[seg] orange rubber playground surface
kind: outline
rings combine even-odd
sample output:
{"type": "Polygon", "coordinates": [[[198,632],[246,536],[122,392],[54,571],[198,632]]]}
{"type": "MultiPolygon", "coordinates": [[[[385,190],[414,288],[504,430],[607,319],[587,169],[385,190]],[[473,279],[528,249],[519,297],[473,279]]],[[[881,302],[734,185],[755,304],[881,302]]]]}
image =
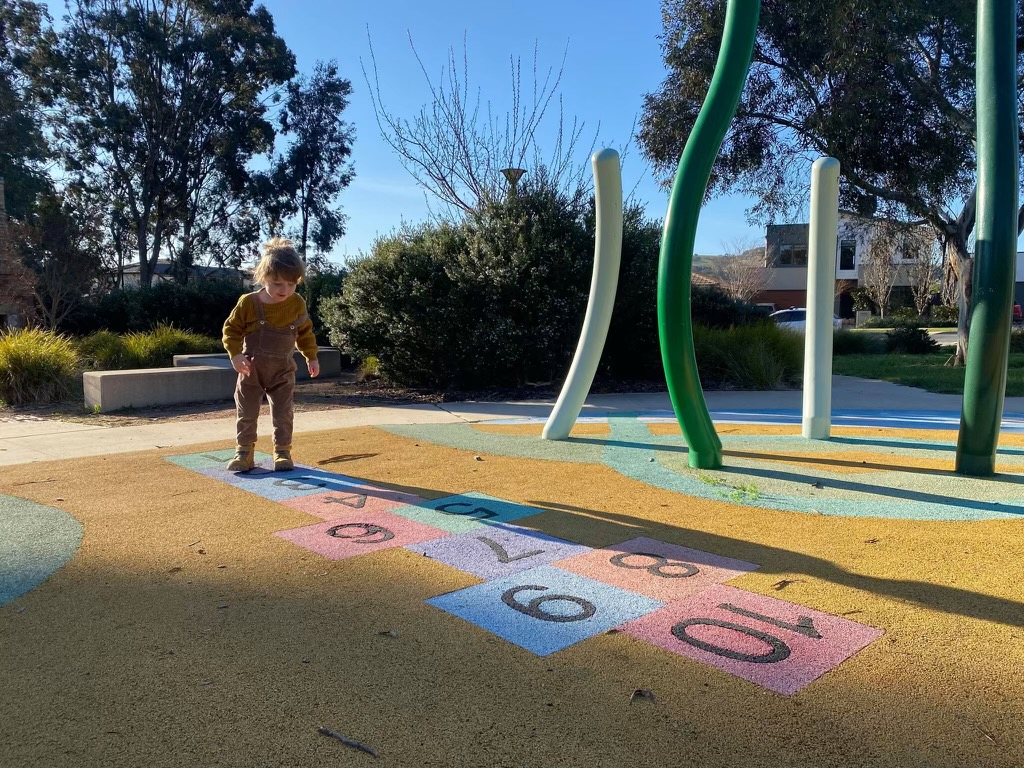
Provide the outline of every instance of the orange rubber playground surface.
{"type": "Polygon", "coordinates": [[[1024,434],[1003,434],[996,477],[972,480],[952,473],[956,434],[944,429],[835,426],[830,441],[804,441],[793,424],[719,424],[727,467],[715,472],[689,469],[677,424],[634,414],[580,422],[567,442],[540,441],[540,424],[522,421],[356,427],[303,434],[296,442],[296,471],[233,476],[222,469],[229,442],[4,467],[0,484],[0,535],[8,561],[0,576],[0,764],[13,768],[73,766],[643,766],[952,766],[1020,767],[1024,759],[1024,434]]]}

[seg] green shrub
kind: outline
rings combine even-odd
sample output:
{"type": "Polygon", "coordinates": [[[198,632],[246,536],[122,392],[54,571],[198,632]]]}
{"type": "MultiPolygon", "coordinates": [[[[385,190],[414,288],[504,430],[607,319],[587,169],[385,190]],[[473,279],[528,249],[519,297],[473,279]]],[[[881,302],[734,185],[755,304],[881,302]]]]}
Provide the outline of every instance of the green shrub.
{"type": "Polygon", "coordinates": [[[861,324],[861,328],[880,328],[885,329],[906,326],[905,322],[898,319],[892,315],[888,315],[884,317],[874,315],[861,324]]]}
{"type": "MultiPolygon", "coordinates": [[[[540,186],[521,188],[516,196],[488,205],[459,223],[425,224],[378,240],[371,255],[357,262],[346,275],[341,296],[323,300],[319,311],[332,343],[357,360],[377,356],[381,377],[397,384],[441,389],[467,389],[561,381],[568,371],[583,323],[593,265],[594,212],[592,204],[540,186]]],[[[598,373],[603,380],[649,380],[663,376],[658,333],[656,285],[661,234],[660,223],[645,219],[642,208],[628,205],[624,213],[622,256],[615,305],[598,373]]],[[[693,288],[692,322],[724,329],[761,322],[761,310],[733,300],[717,288],[693,288]]]]}
{"type": "Polygon", "coordinates": [[[926,329],[918,327],[903,326],[894,328],[886,334],[886,350],[890,353],[923,354],[936,352],[939,347],[938,343],[932,338],[926,329]]]}
{"type": "Polygon", "coordinates": [[[370,356],[361,362],[358,367],[357,376],[357,381],[362,382],[368,380],[376,379],[380,377],[378,361],[376,357],[370,356]]]}
{"type": "Polygon", "coordinates": [[[328,329],[324,324],[321,315],[321,304],[325,299],[340,296],[344,280],[344,272],[321,271],[307,275],[299,290],[306,302],[308,312],[313,324],[313,331],[318,340],[326,341],[329,334],[328,329]]]}
{"type": "Polygon", "coordinates": [[[867,289],[862,286],[858,286],[849,291],[852,301],[852,308],[856,311],[866,311],[875,312],[876,308],[868,293],[867,289]]]}
{"type": "Polygon", "coordinates": [[[694,325],[723,329],[743,325],[748,325],[764,321],[766,317],[763,309],[737,300],[731,297],[722,289],[716,286],[693,286],[691,290],[691,320],[694,325]]]}
{"type": "Polygon", "coordinates": [[[902,307],[892,311],[891,318],[897,326],[916,327],[920,327],[923,325],[920,317],[914,308],[902,307]]]}
{"type": "Polygon", "coordinates": [[[697,363],[703,388],[711,389],[768,390],[795,386],[801,378],[803,366],[803,337],[768,323],[724,329],[718,329],[694,326],[694,340],[697,363]]]}
{"type": "Polygon", "coordinates": [[[130,287],[110,292],[84,307],[66,320],[61,329],[79,335],[87,335],[100,330],[108,330],[117,333],[146,332],[160,325],[172,326],[207,336],[219,337],[225,320],[245,290],[239,283],[225,280],[202,280],[183,285],[164,281],[148,288],[130,287]]]}
{"type": "Polygon", "coordinates": [[[73,343],[65,336],[35,328],[4,331],[0,331],[0,404],[7,406],[45,403],[66,400],[80,391],[79,360],[77,351],[73,343]]]}
{"type": "Polygon", "coordinates": [[[80,353],[87,367],[100,370],[117,370],[143,368],[170,367],[176,354],[199,354],[224,352],[220,340],[169,326],[159,326],[150,332],[142,333],[115,334],[109,331],[99,331],[79,341],[80,353]]]}
{"type": "Polygon", "coordinates": [[[957,327],[959,319],[959,309],[955,306],[932,306],[929,324],[934,327],[957,327]]]}
{"type": "Polygon", "coordinates": [[[77,345],[84,367],[99,370],[117,369],[121,367],[121,362],[124,356],[124,343],[122,337],[116,333],[110,331],[102,330],[77,340],[77,345]]]}
{"type": "Polygon", "coordinates": [[[886,343],[881,334],[862,332],[841,329],[834,331],[833,342],[833,355],[862,354],[879,354],[885,351],[886,343]]]}
{"type": "Polygon", "coordinates": [[[198,354],[224,352],[220,340],[169,326],[161,325],[147,333],[130,333],[123,337],[125,355],[122,368],[143,368],[170,367],[173,363],[173,356],[177,354],[198,354]]]}
{"type": "Polygon", "coordinates": [[[346,277],[341,297],[322,302],[322,314],[332,342],[357,359],[377,356],[381,377],[399,384],[444,389],[475,389],[495,385],[511,386],[533,381],[550,381],[565,376],[582,325],[593,255],[593,243],[586,229],[585,207],[550,190],[527,187],[511,198],[488,205],[459,225],[431,224],[404,231],[376,242],[372,255],[356,263],[346,277]]]}
{"type": "Polygon", "coordinates": [[[599,376],[604,379],[621,381],[632,380],[653,380],[663,378],[663,371],[658,336],[657,303],[657,273],[662,228],[660,223],[646,219],[643,207],[631,205],[624,210],[621,259],[614,308],[599,369],[599,376]]]}
{"type": "Polygon", "coordinates": [[[1011,330],[1009,346],[1009,351],[1012,353],[1024,353],[1024,329],[1015,328],[1011,330]]]}

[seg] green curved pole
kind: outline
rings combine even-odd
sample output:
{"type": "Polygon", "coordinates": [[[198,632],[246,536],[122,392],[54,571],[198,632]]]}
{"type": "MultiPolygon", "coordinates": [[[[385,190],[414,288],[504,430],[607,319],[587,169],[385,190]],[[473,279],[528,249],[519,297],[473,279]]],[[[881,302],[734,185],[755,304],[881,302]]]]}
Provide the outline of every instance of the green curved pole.
{"type": "Polygon", "coordinates": [[[689,449],[688,462],[690,467],[711,469],[722,466],[722,447],[709,413],[700,383],[696,362],[691,321],[691,278],[694,242],[698,218],[713,164],[737,107],[751,61],[761,0],[730,0],[727,5],[722,44],[708,94],[685,146],[673,184],[660,251],[657,294],[660,346],[667,384],[674,411],[689,449]]]}
{"type": "Polygon", "coordinates": [[[956,472],[973,476],[994,475],[996,452],[1005,394],[1016,260],[1019,149],[1017,107],[1016,38],[1016,0],[978,0],[976,73],[978,205],[970,331],[962,412],[956,459],[956,472]]]}

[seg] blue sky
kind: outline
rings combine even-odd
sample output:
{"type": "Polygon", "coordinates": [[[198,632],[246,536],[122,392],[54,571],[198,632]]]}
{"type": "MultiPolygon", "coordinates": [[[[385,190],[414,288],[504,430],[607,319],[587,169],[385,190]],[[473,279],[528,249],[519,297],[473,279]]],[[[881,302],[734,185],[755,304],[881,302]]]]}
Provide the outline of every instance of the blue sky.
{"type": "MultiPolygon", "coordinates": [[[[310,72],[317,60],[337,59],[341,75],[351,80],[355,92],[343,117],[357,129],[352,157],[357,177],[339,199],[348,218],[347,234],[332,253],[335,261],[369,250],[376,236],[389,233],[405,221],[415,224],[429,216],[424,194],[380,136],[361,62],[372,76],[368,36],[372,40],[382,98],[391,112],[411,119],[429,99],[427,84],[409,45],[410,35],[430,75],[438,76],[452,47],[461,57],[464,36],[467,44],[470,86],[481,88],[483,101],[490,100],[498,115],[511,110],[510,57],[522,58],[525,83],[536,45],[539,71],[558,67],[567,48],[560,91],[569,123],[573,115],[585,123],[579,160],[589,165],[590,143],[597,131],[597,148],[608,145],[621,147],[627,140],[641,109],[643,95],[658,88],[664,74],[658,38],[661,28],[660,2],[653,0],[632,4],[602,0],[520,0],[514,3],[479,0],[375,0],[261,0],[274,17],[279,32],[296,55],[299,71],[310,72]]],[[[763,242],[763,230],[747,225],[744,212],[751,202],[739,197],[712,200],[701,214],[695,246],[697,254],[717,254],[738,238],[763,242]]],[[[623,182],[627,193],[639,182],[634,193],[652,218],[664,217],[668,195],[659,189],[636,145],[623,160],[623,182]]],[[[557,112],[550,112],[544,123],[552,130],[557,127],[557,112]]],[[[554,142],[539,139],[544,150],[554,142]]]]}
{"type": "MultiPolygon", "coordinates": [[[[338,263],[370,250],[376,237],[392,232],[404,222],[417,223],[430,217],[427,198],[380,135],[363,68],[373,77],[369,46],[372,39],[381,97],[391,113],[411,120],[430,99],[428,86],[410,45],[410,35],[423,64],[436,82],[452,48],[460,58],[465,40],[469,64],[469,83],[499,116],[511,110],[511,58],[522,59],[524,91],[529,87],[535,48],[538,72],[557,71],[565,55],[560,89],[567,125],[576,117],[585,126],[578,146],[579,162],[589,167],[590,146],[623,148],[638,122],[644,94],[656,90],[665,76],[660,47],[661,13],[659,0],[644,0],[634,5],[606,0],[520,0],[515,3],[478,0],[256,0],[271,12],[278,31],[296,56],[300,73],[311,73],[317,60],[337,60],[340,75],[352,81],[354,94],[342,117],[356,129],[352,158],[357,176],[338,199],[348,219],[346,233],[330,255],[338,263]]],[[[744,212],[753,201],[740,195],[710,200],[701,213],[695,244],[696,254],[720,254],[730,245],[763,243],[764,229],[748,225],[744,212]]],[[[624,192],[644,204],[651,219],[664,218],[668,193],[659,188],[635,141],[623,159],[624,192]]],[[[550,155],[558,119],[557,108],[549,110],[538,141],[545,155],[550,155]]],[[[63,0],[45,0],[58,27],[65,12],[63,0]]]]}

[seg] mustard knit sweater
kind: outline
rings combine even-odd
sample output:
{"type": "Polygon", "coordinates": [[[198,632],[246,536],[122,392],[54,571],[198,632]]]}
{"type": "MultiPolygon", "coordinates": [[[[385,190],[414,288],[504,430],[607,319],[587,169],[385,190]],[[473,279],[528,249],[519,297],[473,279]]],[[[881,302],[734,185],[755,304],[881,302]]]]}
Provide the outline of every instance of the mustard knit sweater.
{"type": "MultiPolygon", "coordinates": [[[[242,353],[244,336],[255,331],[258,326],[258,310],[256,306],[256,294],[248,293],[241,296],[223,326],[223,344],[231,358],[242,353]]],[[[264,317],[268,324],[279,328],[286,327],[307,313],[306,303],[300,294],[294,294],[286,300],[275,304],[263,304],[264,317]]],[[[318,346],[312,328],[312,322],[308,317],[297,329],[297,339],[296,344],[306,361],[317,360],[318,346]]]]}

